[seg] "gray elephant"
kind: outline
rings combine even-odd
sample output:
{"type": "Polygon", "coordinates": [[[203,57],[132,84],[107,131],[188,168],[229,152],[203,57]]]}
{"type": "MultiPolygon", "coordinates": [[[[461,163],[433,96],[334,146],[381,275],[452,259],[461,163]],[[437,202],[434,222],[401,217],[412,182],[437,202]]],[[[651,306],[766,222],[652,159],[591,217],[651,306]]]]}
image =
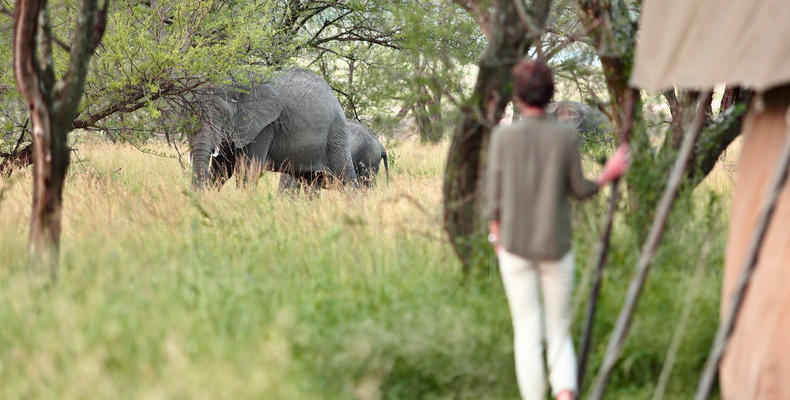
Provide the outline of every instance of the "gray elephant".
{"type": "Polygon", "coordinates": [[[585,104],[571,101],[557,101],[549,104],[546,108],[547,113],[556,117],[559,121],[571,124],[576,128],[582,138],[587,142],[604,142],[611,141],[613,128],[607,117],[600,111],[585,104]]]}
{"type": "Polygon", "coordinates": [[[361,122],[348,120],[347,123],[347,128],[349,132],[349,144],[355,171],[359,180],[368,187],[373,185],[377,176],[381,162],[383,161],[386,180],[389,181],[388,162],[388,158],[387,153],[384,147],[377,137],[372,134],[361,122]]]}
{"type": "MultiPolygon", "coordinates": [[[[388,158],[386,150],[377,137],[372,134],[360,121],[347,120],[347,128],[349,135],[349,146],[356,175],[360,183],[369,188],[374,185],[382,160],[384,164],[386,180],[389,181],[388,165],[388,158]]],[[[280,180],[279,189],[282,190],[300,186],[290,174],[282,173],[280,180]]]]}
{"type": "Polygon", "coordinates": [[[301,179],[312,181],[337,180],[356,185],[356,174],[352,163],[345,117],[339,102],[328,84],[319,76],[308,71],[296,69],[279,73],[269,82],[255,84],[250,87],[215,87],[206,95],[200,130],[190,137],[194,185],[201,187],[207,184],[222,185],[235,171],[242,182],[258,180],[262,170],[287,172],[301,179]]]}

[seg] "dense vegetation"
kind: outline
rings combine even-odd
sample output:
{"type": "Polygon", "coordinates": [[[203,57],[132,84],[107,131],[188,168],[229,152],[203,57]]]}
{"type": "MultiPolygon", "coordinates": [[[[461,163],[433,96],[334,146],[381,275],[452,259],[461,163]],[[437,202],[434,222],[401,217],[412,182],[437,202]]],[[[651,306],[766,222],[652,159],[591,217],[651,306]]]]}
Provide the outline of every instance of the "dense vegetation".
{"type": "MultiPolygon", "coordinates": [[[[474,200],[456,218],[469,224],[454,231],[446,226],[454,195],[465,194],[450,185],[456,167],[474,172],[482,165],[488,135],[509,101],[508,65],[523,55],[544,58],[556,71],[557,98],[584,102],[604,112],[615,125],[612,140],[585,146],[586,169],[591,175],[622,133],[627,118],[636,120],[632,143],[634,161],[620,205],[597,323],[591,369],[597,368],[682,132],[699,98],[698,92],[630,92],[628,85],[640,8],[640,1],[380,0],[192,0],[160,1],[120,0],[110,2],[105,33],[91,60],[82,101],[69,138],[72,162],[65,184],[60,278],[55,282],[34,267],[26,253],[31,192],[30,121],[14,81],[12,41],[14,1],[0,1],[0,379],[1,398],[421,398],[515,398],[510,322],[490,246],[479,238],[474,200]],[[317,198],[278,196],[275,176],[268,173],[257,187],[242,189],[229,184],[220,191],[191,191],[186,137],[197,127],[196,97],[213,85],[263,80],[278,69],[303,67],[322,75],[331,85],[349,118],[361,119],[386,141],[393,167],[392,183],[361,194],[341,189],[325,191],[317,198]],[[623,106],[629,94],[638,97],[631,116],[623,106]],[[474,267],[463,274],[461,264],[474,267]]],[[[729,86],[710,103],[703,133],[624,352],[606,398],[650,399],[677,327],[681,345],[666,397],[690,398],[716,326],[731,173],[714,164],[737,135],[749,93],[729,86]]],[[[578,276],[574,328],[579,329],[597,241],[606,210],[605,195],[576,206],[574,215],[578,276]]],[[[78,0],[48,1],[53,40],[52,63],[59,77],[67,70],[78,0]]],[[[476,183],[460,180],[473,195],[476,183]]]]}
{"type": "MultiPolygon", "coordinates": [[[[26,238],[30,172],[20,171],[4,182],[0,213],[2,266],[0,274],[0,398],[317,398],[404,399],[421,398],[516,399],[509,314],[496,270],[465,277],[442,232],[439,186],[446,147],[408,142],[389,142],[394,161],[392,181],[361,195],[341,190],[325,191],[316,199],[282,197],[276,194],[277,177],[269,173],[256,189],[240,190],[230,183],[220,191],[194,195],[172,149],[161,142],[150,142],[140,149],[82,136],[74,141],[78,156],[66,187],[62,274],[56,285],[27,269],[26,238]]],[[[715,329],[726,221],[725,200],[732,186],[728,174],[722,170],[679,205],[644,298],[620,368],[616,371],[609,399],[650,399],[697,265],[703,269],[666,398],[689,398],[715,329]],[[711,248],[700,257],[699,248],[711,248]]],[[[596,367],[623,297],[638,250],[634,232],[619,218],[597,326],[592,367],[596,367]]],[[[578,203],[575,213],[578,289],[574,304],[577,341],[597,235],[606,199],[599,197],[591,203],[578,203]]]]}

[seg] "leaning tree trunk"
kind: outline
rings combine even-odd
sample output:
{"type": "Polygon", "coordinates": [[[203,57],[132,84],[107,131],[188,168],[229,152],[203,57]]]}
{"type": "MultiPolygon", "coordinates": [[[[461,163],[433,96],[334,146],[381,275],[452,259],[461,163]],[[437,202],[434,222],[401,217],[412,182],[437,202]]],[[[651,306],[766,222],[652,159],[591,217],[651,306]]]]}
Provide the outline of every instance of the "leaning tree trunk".
{"type": "Polygon", "coordinates": [[[528,14],[521,0],[494,0],[490,8],[490,18],[482,18],[491,22],[488,28],[488,46],[479,65],[479,70],[473,94],[462,107],[460,118],[453,135],[445,170],[443,193],[445,227],[457,254],[464,264],[465,270],[477,262],[476,255],[488,254],[477,250],[483,241],[477,238],[483,234],[483,222],[481,218],[481,201],[478,188],[486,148],[492,130],[512,96],[511,69],[527,51],[531,41],[539,38],[549,12],[551,0],[532,1],[532,8],[528,14]]]}
{"type": "Polygon", "coordinates": [[[67,135],[77,114],[78,106],[82,95],[89,60],[103,35],[108,4],[105,0],[103,10],[96,10],[96,0],[81,0],[80,8],[71,45],[68,70],[63,79],[57,82],[53,62],[51,29],[48,17],[46,0],[17,0],[16,4],[13,40],[14,52],[14,71],[18,87],[28,106],[32,124],[33,189],[30,231],[30,251],[36,263],[48,267],[54,276],[57,270],[57,258],[61,229],[62,199],[63,184],[69,163],[69,150],[67,144],[67,135]]]}

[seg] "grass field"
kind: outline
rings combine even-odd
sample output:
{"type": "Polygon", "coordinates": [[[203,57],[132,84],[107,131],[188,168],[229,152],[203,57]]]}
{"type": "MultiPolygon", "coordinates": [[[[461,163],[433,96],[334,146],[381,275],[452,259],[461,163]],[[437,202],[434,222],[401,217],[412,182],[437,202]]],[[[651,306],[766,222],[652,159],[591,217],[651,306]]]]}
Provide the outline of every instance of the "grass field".
{"type": "MultiPolygon", "coordinates": [[[[229,183],[221,190],[194,194],[173,150],[155,141],[144,146],[145,153],[131,146],[79,139],[66,185],[60,279],[55,283],[27,267],[26,243],[30,196],[30,171],[20,171],[0,184],[0,399],[516,399],[517,394],[512,357],[511,328],[503,291],[495,269],[465,279],[441,229],[440,186],[446,145],[429,146],[411,142],[390,143],[392,181],[367,192],[325,191],[317,198],[279,196],[276,192],[277,177],[269,172],[256,188],[242,190],[229,183]]],[[[703,268],[666,398],[690,398],[716,326],[723,248],[726,237],[726,205],[731,185],[725,173],[719,171],[712,182],[680,199],[635,319],[631,336],[611,384],[608,399],[650,399],[697,265],[703,268]]],[[[618,219],[598,320],[593,368],[597,366],[618,311],[639,250],[635,235],[618,219]]],[[[579,281],[575,320],[581,321],[595,241],[604,218],[605,197],[575,207],[575,243],[579,281]]]]}

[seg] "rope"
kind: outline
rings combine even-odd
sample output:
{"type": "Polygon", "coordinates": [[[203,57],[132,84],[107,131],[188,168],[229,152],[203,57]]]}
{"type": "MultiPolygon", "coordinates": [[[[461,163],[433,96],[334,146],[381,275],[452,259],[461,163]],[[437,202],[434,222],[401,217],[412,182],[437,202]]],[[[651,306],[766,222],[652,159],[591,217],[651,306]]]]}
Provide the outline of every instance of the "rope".
{"type": "Polygon", "coordinates": [[[735,291],[732,296],[731,304],[726,316],[719,325],[711,351],[698,385],[694,400],[706,400],[709,396],[716,376],[721,358],[737,321],[738,314],[745,298],[752,275],[757,266],[760,250],[776,206],[777,201],[787,179],[790,160],[790,106],[786,113],[786,121],[788,128],[788,132],[770,187],[769,195],[765,200],[742,267],[735,291]]]}

